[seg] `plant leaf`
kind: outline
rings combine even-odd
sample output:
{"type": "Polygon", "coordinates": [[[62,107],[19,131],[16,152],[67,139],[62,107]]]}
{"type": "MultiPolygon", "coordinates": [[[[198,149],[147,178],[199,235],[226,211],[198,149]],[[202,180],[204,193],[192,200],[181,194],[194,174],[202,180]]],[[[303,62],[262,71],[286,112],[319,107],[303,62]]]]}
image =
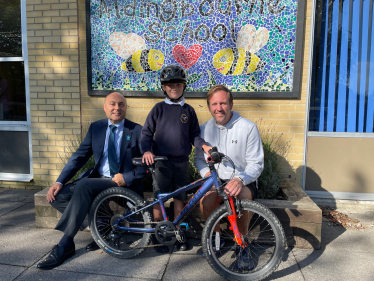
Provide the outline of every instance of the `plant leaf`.
{"type": "Polygon", "coordinates": [[[188,76],[187,81],[187,85],[193,84],[194,83],[201,79],[202,74],[200,74],[194,73],[196,74],[192,74],[188,76]]]}

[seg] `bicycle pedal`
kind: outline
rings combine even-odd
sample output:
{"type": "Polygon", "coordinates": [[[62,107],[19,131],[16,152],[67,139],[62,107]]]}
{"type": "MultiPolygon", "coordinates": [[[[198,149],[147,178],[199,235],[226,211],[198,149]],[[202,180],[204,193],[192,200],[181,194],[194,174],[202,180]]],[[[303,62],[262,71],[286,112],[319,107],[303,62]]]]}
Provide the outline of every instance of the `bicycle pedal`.
{"type": "Polygon", "coordinates": [[[186,241],[186,237],[183,229],[178,229],[175,231],[175,235],[179,243],[185,243],[186,241]]]}

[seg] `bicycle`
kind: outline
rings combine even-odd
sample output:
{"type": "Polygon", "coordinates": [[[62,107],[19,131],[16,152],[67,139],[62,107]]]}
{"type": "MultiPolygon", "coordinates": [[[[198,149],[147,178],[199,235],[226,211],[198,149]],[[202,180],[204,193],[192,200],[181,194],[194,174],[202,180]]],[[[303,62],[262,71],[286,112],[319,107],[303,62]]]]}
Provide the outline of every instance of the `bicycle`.
{"type": "MultiPolygon", "coordinates": [[[[93,238],[103,251],[115,257],[125,259],[132,258],[142,253],[145,249],[156,245],[149,245],[152,233],[162,245],[173,245],[177,239],[180,243],[185,241],[185,232],[183,228],[178,227],[192,209],[211,188],[215,186],[219,196],[223,198],[223,204],[210,215],[205,224],[202,234],[202,251],[210,266],[220,275],[229,280],[261,280],[273,273],[280,263],[285,249],[286,241],[284,231],[279,221],[270,209],[257,202],[246,200],[238,200],[226,195],[214,165],[220,163],[225,159],[233,164],[230,158],[214,149],[208,158],[208,165],[212,174],[170,193],[159,194],[154,202],[148,203],[133,191],[120,187],[114,187],[103,191],[94,200],[89,215],[90,227],[93,238]],[[182,192],[200,187],[174,221],[169,221],[165,211],[164,202],[182,192]],[[239,267],[237,263],[237,249],[247,251],[251,257],[254,265],[251,269],[239,267]],[[160,222],[153,222],[149,208],[158,202],[160,205],[164,220],[160,222]],[[246,211],[250,218],[247,228],[240,234],[237,221],[246,211]],[[222,238],[225,243],[221,243],[216,237],[222,238]],[[219,227],[220,231],[213,231],[219,227]]],[[[140,157],[132,159],[134,165],[145,165],[140,157]]],[[[154,162],[167,160],[167,157],[155,157],[154,162]]],[[[154,170],[152,165],[147,167],[154,179],[154,170]]]]}

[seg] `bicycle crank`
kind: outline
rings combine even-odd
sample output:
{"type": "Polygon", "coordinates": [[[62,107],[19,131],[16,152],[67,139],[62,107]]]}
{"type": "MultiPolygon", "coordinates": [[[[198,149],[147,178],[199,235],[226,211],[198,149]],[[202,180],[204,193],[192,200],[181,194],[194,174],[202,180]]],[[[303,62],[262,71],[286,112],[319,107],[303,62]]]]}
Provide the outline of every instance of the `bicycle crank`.
{"type": "Polygon", "coordinates": [[[156,225],[155,230],[155,236],[158,242],[162,243],[161,244],[169,246],[170,245],[174,245],[176,241],[175,231],[177,230],[174,224],[170,221],[161,221],[156,225]]]}

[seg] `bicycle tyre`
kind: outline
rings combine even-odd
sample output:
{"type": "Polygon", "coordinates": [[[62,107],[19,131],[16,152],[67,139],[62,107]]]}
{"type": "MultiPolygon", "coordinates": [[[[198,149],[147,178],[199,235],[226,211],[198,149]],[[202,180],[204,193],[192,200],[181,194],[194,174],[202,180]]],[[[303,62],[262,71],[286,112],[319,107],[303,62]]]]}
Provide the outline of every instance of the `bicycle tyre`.
{"type": "Polygon", "coordinates": [[[286,240],[283,228],[280,222],[271,210],[259,203],[247,200],[236,200],[235,207],[241,211],[250,211],[253,213],[250,219],[248,229],[248,233],[244,236],[249,245],[249,251],[254,263],[254,268],[247,270],[239,269],[236,263],[236,242],[233,241],[234,237],[233,233],[229,228],[228,214],[224,204],[216,209],[209,217],[204,227],[202,235],[202,249],[205,257],[212,268],[221,276],[229,280],[249,280],[256,281],[264,279],[274,272],[281,262],[285,250],[286,240]],[[218,222],[220,223],[221,237],[225,239],[225,246],[218,251],[213,249],[214,229],[218,222]]]}
{"type": "MultiPolygon", "coordinates": [[[[90,229],[92,235],[95,241],[101,249],[110,255],[118,258],[127,259],[134,257],[142,253],[146,249],[141,247],[145,247],[150,243],[151,233],[117,232],[113,233],[111,225],[119,218],[135,207],[141,205],[144,201],[141,197],[134,192],[128,189],[120,187],[114,187],[102,191],[95,199],[91,207],[89,215],[90,229]]],[[[151,225],[142,225],[132,223],[134,222],[152,222],[150,212],[146,209],[141,212],[133,215],[129,218],[120,222],[120,224],[129,227],[138,227],[151,228],[151,225]]]]}

